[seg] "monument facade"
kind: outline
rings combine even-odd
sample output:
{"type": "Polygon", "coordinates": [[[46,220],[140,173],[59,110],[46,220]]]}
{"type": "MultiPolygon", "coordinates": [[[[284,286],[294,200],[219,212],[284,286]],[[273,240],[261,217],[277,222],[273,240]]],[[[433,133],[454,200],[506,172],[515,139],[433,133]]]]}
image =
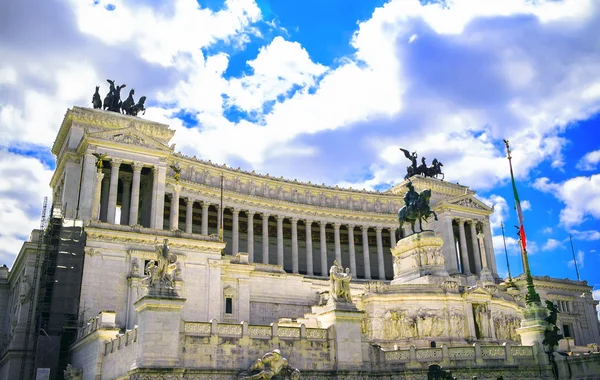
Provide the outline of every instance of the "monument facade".
{"type": "MultiPolygon", "coordinates": [[[[57,330],[58,357],[68,361],[50,367],[51,378],[94,379],[151,379],[166,375],[179,379],[296,378],[364,378],[380,376],[426,378],[430,366],[439,365],[456,375],[519,378],[546,376],[552,369],[539,356],[541,347],[521,345],[519,333],[527,288],[522,277],[509,284],[498,276],[489,217],[494,210],[476,198],[471,188],[442,180],[441,163],[435,160],[432,173],[416,165],[414,174],[385,193],[346,189],[243,171],[177,153],[170,141],[175,133],[169,126],[135,117],[133,98],[126,105],[128,115],[114,112],[114,97],[105,110],[74,107],[67,111],[51,151],[58,161],[50,185],[53,191],[51,224],[62,242],[70,241],[82,251],[81,261],[69,267],[48,260],[37,266],[37,257],[54,249],[45,233],[41,244],[38,229],[24,245],[10,271],[0,267],[0,379],[29,378],[43,363],[39,356],[45,346],[42,324],[48,318],[41,306],[46,298],[50,310],[58,304],[59,285],[39,291],[41,279],[53,270],[51,279],[77,278],[79,290],[72,299],[76,311],[55,311],[56,320],[74,319],[71,338],[57,330]],[[406,209],[398,221],[400,209],[427,197],[425,218],[406,209]],[[81,237],[66,236],[67,226],[78,224],[83,231],[81,237]]],[[[534,277],[540,296],[558,305],[557,324],[572,350],[598,347],[600,336],[591,288],[587,282],[534,277]]],[[[70,248],[56,248],[56,258],[72,254],[70,248]]]]}

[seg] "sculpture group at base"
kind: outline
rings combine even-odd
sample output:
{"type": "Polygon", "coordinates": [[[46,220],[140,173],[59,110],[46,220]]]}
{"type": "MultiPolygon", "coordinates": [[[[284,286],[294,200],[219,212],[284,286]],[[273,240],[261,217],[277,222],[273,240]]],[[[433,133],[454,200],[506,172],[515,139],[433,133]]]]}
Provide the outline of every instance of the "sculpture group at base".
{"type": "Polygon", "coordinates": [[[401,230],[404,223],[409,221],[413,234],[416,233],[414,226],[416,221],[418,220],[421,231],[423,231],[422,222],[424,220],[426,221],[429,216],[433,215],[436,221],[438,220],[436,213],[430,208],[429,203],[431,196],[431,190],[425,190],[419,194],[419,193],[415,191],[413,184],[409,181],[406,186],[408,187],[409,191],[405,194],[404,199],[405,205],[398,211],[398,218],[401,230]]]}
{"type": "Polygon", "coordinates": [[[352,303],[350,287],[350,282],[353,276],[350,274],[350,270],[348,267],[344,272],[344,268],[338,264],[336,259],[330,269],[330,299],[334,301],[352,303]]]}
{"type": "Polygon", "coordinates": [[[251,366],[246,374],[242,374],[241,379],[244,380],[270,380],[276,376],[280,379],[287,379],[296,380],[300,379],[300,371],[288,363],[287,359],[282,357],[279,349],[276,349],[267,353],[261,358],[256,360],[251,366]]]}
{"type": "Polygon", "coordinates": [[[133,96],[135,92],[135,88],[130,90],[129,95],[125,101],[121,101],[120,94],[121,90],[126,87],[126,84],[115,86],[114,80],[106,79],[110,85],[108,93],[102,102],[99,92],[99,86],[97,86],[92,98],[93,109],[101,109],[133,116],[137,116],[139,112],[145,112],[144,104],[147,96],[142,96],[137,103],[134,101],[133,96]]]}

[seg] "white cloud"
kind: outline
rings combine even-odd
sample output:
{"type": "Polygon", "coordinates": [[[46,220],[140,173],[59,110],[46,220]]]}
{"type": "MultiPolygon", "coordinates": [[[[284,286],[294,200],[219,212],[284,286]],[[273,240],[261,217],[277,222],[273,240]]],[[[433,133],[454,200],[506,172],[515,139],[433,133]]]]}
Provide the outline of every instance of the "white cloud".
{"type": "Polygon", "coordinates": [[[0,264],[6,264],[10,266],[20,249],[24,239],[28,238],[30,231],[35,228],[39,228],[39,224],[43,197],[50,194],[50,190],[48,184],[52,175],[52,171],[42,165],[36,158],[26,157],[0,150],[0,178],[5,179],[0,182],[0,221],[2,221],[2,229],[0,233],[0,264]]]}
{"type": "Polygon", "coordinates": [[[534,183],[534,188],[551,194],[567,205],[560,213],[560,222],[567,227],[576,226],[582,224],[589,215],[595,219],[600,219],[600,174],[596,174],[589,177],[575,177],[561,183],[553,183],[546,177],[538,178],[534,183]]]}
{"type": "Polygon", "coordinates": [[[520,202],[521,207],[523,211],[526,211],[531,210],[531,205],[529,201],[528,200],[524,200],[520,202]]]}
{"type": "Polygon", "coordinates": [[[548,234],[552,233],[553,229],[551,227],[547,227],[543,229],[542,232],[542,233],[547,234],[548,234]]]}
{"type": "MultiPolygon", "coordinates": [[[[585,260],[584,262],[585,256],[585,255],[583,251],[579,250],[577,253],[576,258],[577,256],[577,266],[579,270],[583,269],[584,268],[585,260]]],[[[575,262],[574,260],[570,260],[568,263],[568,266],[573,268],[574,266],[575,268],[575,262]]]]}
{"type": "Polygon", "coordinates": [[[585,154],[579,161],[576,165],[577,169],[585,171],[591,171],[596,169],[597,165],[600,161],[600,150],[595,150],[597,151],[592,151],[585,154]]]}
{"type": "Polygon", "coordinates": [[[564,247],[563,243],[555,239],[549,238],[543,246],[542,249],[542,251],[551,251],[555,249],[560,247],[564,248],[564,247]]]}
{"type": "Polygon", "coordinates": [[[600,231],[594,230],[578,231],[580,230],[571,230],[570,232],[575,239],[587,241],[591,241],[600,240],[600,231]]]}

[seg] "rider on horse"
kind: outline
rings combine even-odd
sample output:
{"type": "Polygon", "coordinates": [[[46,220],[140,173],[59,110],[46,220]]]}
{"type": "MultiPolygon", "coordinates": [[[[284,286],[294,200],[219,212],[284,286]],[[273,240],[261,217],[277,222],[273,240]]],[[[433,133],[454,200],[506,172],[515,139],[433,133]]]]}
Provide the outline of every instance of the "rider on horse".
{"type": "Polygon", "coordinates": [[[409,181],[406,186],[407,186],[409,190],[408,191],[405,195],[404,198],[404,202],[407,208],[412,210],[417,204],[419,200],[419,195],[415,190],[413,185],[411,181],[409,181]]]}

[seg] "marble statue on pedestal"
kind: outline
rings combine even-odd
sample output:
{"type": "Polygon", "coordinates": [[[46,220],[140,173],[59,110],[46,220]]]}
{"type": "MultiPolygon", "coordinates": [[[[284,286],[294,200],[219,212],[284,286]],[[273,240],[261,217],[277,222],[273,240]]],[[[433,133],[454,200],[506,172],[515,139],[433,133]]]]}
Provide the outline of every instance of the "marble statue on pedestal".
{"type": "Polygon", "coordinates": [[[353,276],[350,274],[350,270],[348,267],[344,272],[344,268],[338,264],[336,259],[330,269],[330,299],[337,302],[343,302],[352,303],[350,288],[350,282],[353,276]]]}
{"type": "Polygon", "coordinates": [[[177,268],[177,256],[171,253],[168,244],[168,239],[165,238],[162,245],[156,245],[156,260],[150,260],[146,266],[145,270],[148,276],[143,280],[148,281],[149,287],[158,287],[163,286],[168,289],[174,289],[174,273],[177,268]]]}

